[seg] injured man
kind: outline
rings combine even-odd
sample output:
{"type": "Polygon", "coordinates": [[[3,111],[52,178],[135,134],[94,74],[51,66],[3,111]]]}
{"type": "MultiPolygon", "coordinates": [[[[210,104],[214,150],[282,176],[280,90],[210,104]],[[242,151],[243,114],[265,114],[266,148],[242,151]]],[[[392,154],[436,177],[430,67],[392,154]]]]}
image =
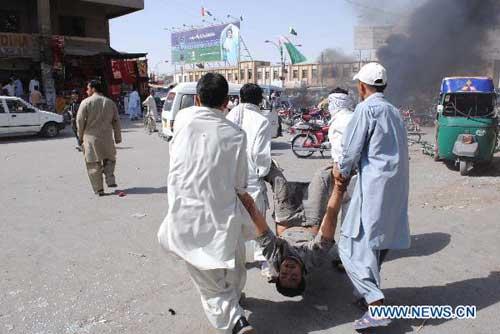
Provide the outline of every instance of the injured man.
{"type": "Polygon", "coordinates": [[[322,266],[328,256],[329,251],[335,243],[334,238],[338,216],[342,203],[342,199],[348,183],[339,183],[333,184],[333,190],[329,198],[325,214],[319,228],[307,226],[295,226],[278,229],[278,237],[273,233],[262,216],[258,212],[254,203],[244,196],[240,196],[240,200],[247,209],[255,226],[257,236],[256,240],[260,247],[265,258],[277,273],[276,286],[278,292],[289,297],[294,297],[302,294],[306,288],[305,276],[311,269],[322,266]]]}

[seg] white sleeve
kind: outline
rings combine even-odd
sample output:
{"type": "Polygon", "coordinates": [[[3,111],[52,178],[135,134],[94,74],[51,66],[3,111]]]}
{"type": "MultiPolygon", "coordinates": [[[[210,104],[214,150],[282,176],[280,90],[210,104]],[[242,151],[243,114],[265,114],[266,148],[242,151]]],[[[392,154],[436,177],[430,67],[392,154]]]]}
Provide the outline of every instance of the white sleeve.
{"type": "Polygon", "coordinates": [[[257,174],[260,178],[264,177],[269,173],[272,161],[271,156],[271,130],[269,122],[266,120],[258,131],[255,140],[253,147],[253,156],[254,156],[257,174]]]}
{"type": "Polygon", "coordinates": [[[243,194],[247,192],[248,182],[248,164],[247,149],[246,151],[247,145],[247,141],[246,134],[242,130],[243,138],[238,154],[237,158],[236,173],[236,190],[237,194],[243,194]]]}

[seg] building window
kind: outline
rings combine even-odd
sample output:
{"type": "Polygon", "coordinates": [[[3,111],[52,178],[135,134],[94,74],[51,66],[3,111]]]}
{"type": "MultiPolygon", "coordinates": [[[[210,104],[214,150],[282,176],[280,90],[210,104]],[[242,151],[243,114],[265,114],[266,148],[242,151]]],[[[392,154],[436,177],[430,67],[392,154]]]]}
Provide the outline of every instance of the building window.
{"type": "Polygon", "coordinates": [[[303,69],[302,72],[302,77],[303,79],[307,79],[308,77],[308,71],[309,73],[308,69],[303,69]]]}
{"type": "Polygon", "coordinates": [[[15,33],[20,32],[20,16],[13,12],[4,11],[0,11],[0,32],[15,33]]]}
{"type": "Polygon", "coordinates": [[[247,76],[248,80],[252,80],[253,75],[253,71],[252,69],[248,69],[248,74],[247,72],[248,78],[247,76]]]}
{"type": "Polygon", "coordinates": [[[240,80],[244,80],[245,76],[245,72],[242,68],[240,71],[240,80]]]}
{"type": "Polygon", "coordinates": [[[279,79],[279,75],[278,70],[273,70],[273,80],[277,80],[279,79]]]}
{"type": "Polygon", "coordinates": [[[233,80],[238,81],[238,76],[236,73],[234,77],[236,78],[233,80]]]}
{"type": "Polygon", "coordinates": [[[312,71],[312,78],[315,79],[319,76],[318,75],[317,69],[313,68],[312,71]]]}
{"type": "Polygon", "coordinates": [[[257,78],[258,80],[262,80],[262,73],[263,72],[259,71],[257,73],[257,78]]]}
{"type": "Polygon", "coordinates": [[[60,16],[60,34],[67,36],[86,37],[86,33],[85,18],[81,17],[71,16],[60,16]]]}
{"type": "Polygon", "coordinates": [[[270,75],[269,71],[265,71],[265,80],[268,80],[270,75]]]}
{"type": "Polygon", "coordinates": [[[292,73],[292,78],[294,79],[298,79],[298,70],[293,70],[292,73]]]}
{"type": "Polygon", "coordinates": [[[193,80],[193,75],[191,74],[189,74],[189,81],[192,82],[193,80]]]}
{"type": "Polygon", "coordinates": [[[232,73],[228,73],[227,75],[227,79],[228,81],[232,81],[232,73]]]}

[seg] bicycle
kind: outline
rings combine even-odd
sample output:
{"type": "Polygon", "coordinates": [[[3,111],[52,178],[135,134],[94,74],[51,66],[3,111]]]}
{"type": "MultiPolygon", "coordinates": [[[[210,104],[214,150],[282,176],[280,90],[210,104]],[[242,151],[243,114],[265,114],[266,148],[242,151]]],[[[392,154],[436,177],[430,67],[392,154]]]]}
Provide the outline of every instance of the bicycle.
{"type": "Polygon", "coordinates": [[[148,112],[144,118],[144,128],[146,132],[150,135],[155,132],[157,132],[156,125],[156,121],[153,116],[152,113],[148,112]]]}

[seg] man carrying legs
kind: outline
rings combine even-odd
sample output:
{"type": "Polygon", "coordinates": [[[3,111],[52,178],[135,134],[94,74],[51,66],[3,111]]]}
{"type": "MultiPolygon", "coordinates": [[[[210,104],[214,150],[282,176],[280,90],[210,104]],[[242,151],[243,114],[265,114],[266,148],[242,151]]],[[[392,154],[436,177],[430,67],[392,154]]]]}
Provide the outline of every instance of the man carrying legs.
{"type": "MultiPolygon", "coordinates": [[[[350,178],[351,173],[357,166],[359,178],[354,190],[348,211],[342,226],[338,249],[343,264],[354,286],[356,295],[364,300],[369,305],[383,305],[384,295],[381,290],[380,267],[389,249],[401,249],[408,248],[410,244],[410,237],[408,219],[409,167],[407,137],[405,127],[397,109],[384,98],[383,92],[387,84],[386,68],[377,63],[369,63],[361,68],[360,72],[353,78],[357,81],[359,95],[363,101],[356,107],[354,114],[343,135],[342,154],[338,164],[339,168],[334,171],[336,180],[343,182],[350,178]]],[[[360,320],[355,321],[354,326],[356,330],[389,325],[390,319],[373,319],[367,311],[360,320]]]]}

